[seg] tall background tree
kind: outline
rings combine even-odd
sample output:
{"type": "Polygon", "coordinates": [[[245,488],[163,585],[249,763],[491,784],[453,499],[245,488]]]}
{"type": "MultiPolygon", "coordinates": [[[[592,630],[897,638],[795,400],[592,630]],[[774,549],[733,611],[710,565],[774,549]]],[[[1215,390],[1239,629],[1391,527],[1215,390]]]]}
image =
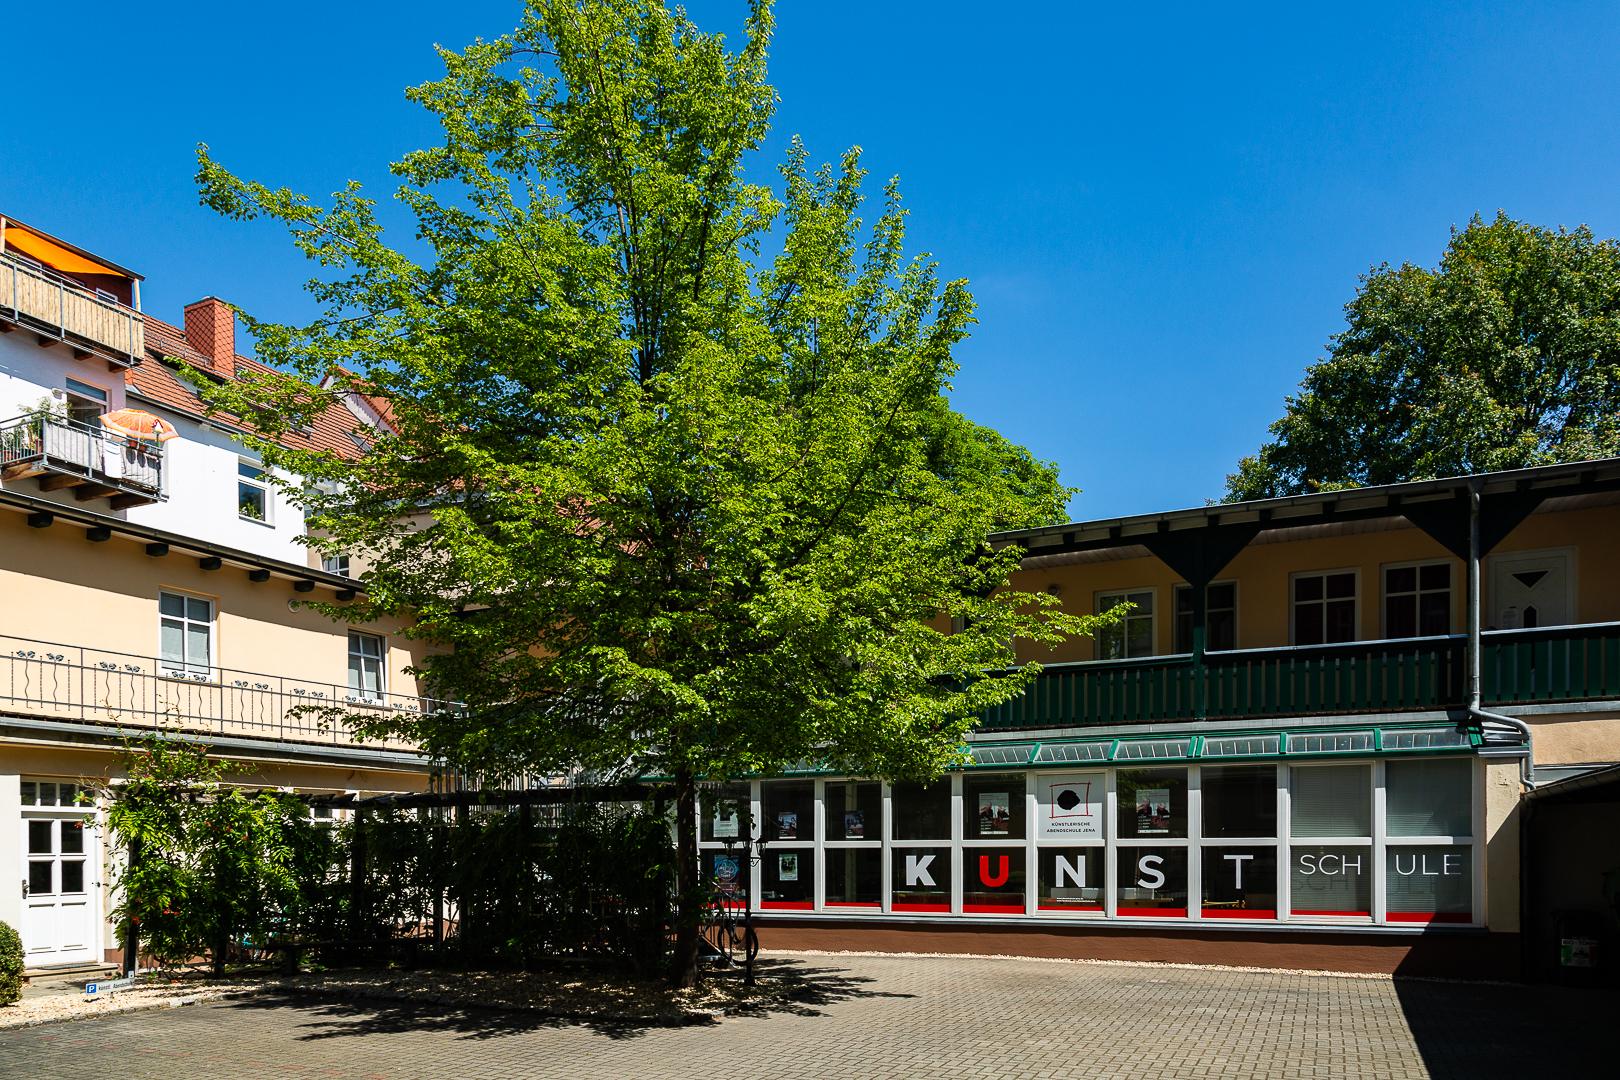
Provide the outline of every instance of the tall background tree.
{"type": "Polygon", "coordinates": [[[753,3],[739,49],[645,0],[538,0],[511,35],[443,55],[445,77],[408,91],[442,123],[443,140],[392,165],[417,237],[407,246],[390,244],[374,205],[353,182],[324,205],[237,177],[200,150],[203,201],[229,217],[277,219],[319,268],[310,286],[325,314],[307,327],[247,321],[263,358],[290,374],[210,387],[212,405],[254,418],[265,460],[317,482],[295,490],[324,552],[364,552],[370,564],[359,610],[329,609],[337,618],[410,612],[418,635],[445,648],[423,670],[440,694],[470,703],[471,717],[359,717],[371,734],[416,738],[430,753],[487,777],[584,768],[605,777],[655,773],[674,778],[680,891],[675,975],[690,979],[697,951],[696,784],[815,760],[858,775],[929,777],[956,759],[976,712],[1020,693],[1034,669],[1006,673],[1014,639],[1050,642],[1096,625],[1063,613],[1052,598],[1007,589],[1019,552],[987,548],[986,532],[1061,520],[1067,495],[1051,465],[953,411],[945,396],[974,306],[963,281],[942,281],[928,256],[907,256],[899,189],[891,181],[873,223],[861,223],[864,177],[857,150],[818,168],[796,140],[781,167],[781,192],[748,181],[744,167],[764,139],[776,99],[765,75],[772,7],[753,3]],[[355,463],[286,449],[273,440],[347,388],[388,397],[395,429],[355,463]]]}
{"type": "Polygon", "coordinates": [[[1437,269],[1381,266],[1367,275],[1346,310],[1348,327],[1333,339],[1327,358],[1308,368],[1299,393],[1287,399],[1285,415],[1270,427],[1273,438],[1227,478],[1228,499],[1249,499],[1620,455],[1620,243],[1596,239],[1588,228],[1550,230],[1499,215],[1488,224],[1476,216],[1463,231],[1455,231],[1437,269]]]}

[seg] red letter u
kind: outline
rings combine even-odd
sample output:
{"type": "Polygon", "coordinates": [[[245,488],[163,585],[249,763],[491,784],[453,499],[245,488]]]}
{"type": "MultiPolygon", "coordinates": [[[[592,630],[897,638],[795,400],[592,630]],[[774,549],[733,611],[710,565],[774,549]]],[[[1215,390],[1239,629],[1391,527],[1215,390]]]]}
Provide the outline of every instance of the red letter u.
{"type": "Polygon", "coordinates": [[[979,858],[979,874],[981,881],[985,886],[993,888],[1005,885],[1009,878],[1009,858],[1005,855],[998,856],[999,866],[996,877],[990,877],[989,863],[990,856],[982,854],[979,858]]]}

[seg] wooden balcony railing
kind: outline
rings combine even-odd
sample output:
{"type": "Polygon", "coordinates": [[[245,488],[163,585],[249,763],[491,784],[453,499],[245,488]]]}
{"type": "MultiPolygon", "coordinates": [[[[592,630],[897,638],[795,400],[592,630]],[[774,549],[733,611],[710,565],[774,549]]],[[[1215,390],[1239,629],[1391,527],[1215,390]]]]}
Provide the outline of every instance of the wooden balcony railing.
{"type": "MultiPolygon", "coordinates": [[[[1466,635],[1207,653],[1200,665],[1189,655],[1049,665],[1022,697],[987,712],[981,725],[987,731],[1205,720],[1254,719],[1452,709],[1466,706],[1466,635]]],[[[1484,633],[1482,651],[1482,694],[1485,705],[1620,699],[1620,622],[1484,633]]]]}
{"type": "MultiPolygon", "coordinates": [[[[461,709],[456,703],[409,695],[362,692],[337,684],[209,666],[190,666],[137,655],[0,635],[0,710],[14,714],[138,729],[164,729],[199,734],[333,745],[355,745],[359,742],[345,716],[390,712],[420,715],[461,709]]],[[[372,748],[415,749],[405,742],[369,743],[372,748]]]]}
{"type": "Polygon", "coordinates": [[[91,349],[123,364],[134,363],[144,352],[144,321],[139,312],[66,280],[38,266],[0,254],[0,314],[19,324],[25,324],[36,332],[79,347],[91,349]]]}

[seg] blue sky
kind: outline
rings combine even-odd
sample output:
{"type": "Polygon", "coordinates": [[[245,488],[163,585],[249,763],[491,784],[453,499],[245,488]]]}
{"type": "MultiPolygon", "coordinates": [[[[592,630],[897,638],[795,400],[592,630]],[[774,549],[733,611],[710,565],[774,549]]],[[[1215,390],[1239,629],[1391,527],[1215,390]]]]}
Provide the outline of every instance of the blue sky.
{"type": "MultiPolygon", "coordinates": [[[[982,322],[963,350],[954,399],[961,410],[1061,464],[1076,517],[1095,518],[1195,505],[1221,492],[1223,476],[1261,441],[1288,393],[1337,328],[1360,275],[1379,262],[1434,264],[1452,226],[1497,209],[1546,226],[1588,224],[1601,236],[1620,236],[1620,4],[1284,6],[1263,12],[1209,4],[1176,7],[783,0],[772,69],[782,100],[763,174],[795,131],[821,159],[859,143],[875,179],[900,174],[910,211],[912,247],[934,252],[946,275],[970,278],[982,322]]],[[[434,134],[400,90],[437,72],[431,43],[459,46],[510,28],[517,3],[328,3],[27,6],[8,17],[9,40],[40,46],[8,52],[8,82],[20,103],[0,130],[0,209],[146,273],[145,308],[175,322],[184,303],[212,292],[272,320],[306,318],[305,265],[272,227],[224,222],[196,204],[192,149],[201,140],[239,173],[321,195],[354,177],[390,191],[383,165],[434,134]]],[[[741,0],[694,0],[687,8],[704,25],[727,30],[739,22],[741,0]]]]}

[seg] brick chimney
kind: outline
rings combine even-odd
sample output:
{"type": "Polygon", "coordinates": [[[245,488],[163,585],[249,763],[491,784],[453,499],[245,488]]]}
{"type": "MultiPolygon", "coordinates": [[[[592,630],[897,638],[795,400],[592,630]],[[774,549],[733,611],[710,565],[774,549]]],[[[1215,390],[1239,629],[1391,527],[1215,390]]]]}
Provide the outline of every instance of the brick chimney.
{"type": "Polygon", "coordinates": [[[213,372],[224,378],[234,377],[236,355],[234,345],[235,319],[233,310],[221,300],[210,296],[188,305],[184,308],[184,336],[190,345],[210,359],[213,372]]]}

